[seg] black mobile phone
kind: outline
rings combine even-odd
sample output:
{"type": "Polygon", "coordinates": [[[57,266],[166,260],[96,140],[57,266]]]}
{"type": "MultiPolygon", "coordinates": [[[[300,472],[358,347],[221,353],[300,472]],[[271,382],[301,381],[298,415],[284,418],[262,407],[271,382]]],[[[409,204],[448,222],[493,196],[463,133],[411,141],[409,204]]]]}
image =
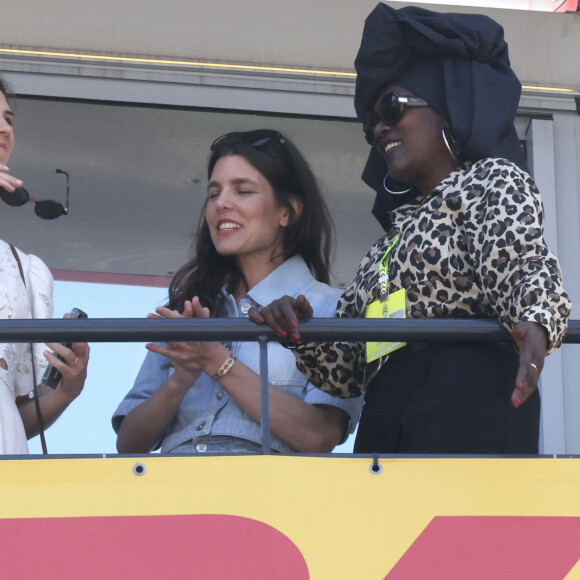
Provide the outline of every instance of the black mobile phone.
{"type": "MultiPolygon", "coordinates": [[[[49,364],[40,383],[52,389],[56,389],[60,383],[62,376],[61,372],[49,364]]],[[[88,318],[88,315],[82,310],[74,307],[71,311],[68,319],[88,318]]],[[[72,350],[72,343],[68,342],[62,344],[68,348],[72,350]]],[[[64,360],[62,356],[58,355],[57,356],[60,360],[64,360]]]]}

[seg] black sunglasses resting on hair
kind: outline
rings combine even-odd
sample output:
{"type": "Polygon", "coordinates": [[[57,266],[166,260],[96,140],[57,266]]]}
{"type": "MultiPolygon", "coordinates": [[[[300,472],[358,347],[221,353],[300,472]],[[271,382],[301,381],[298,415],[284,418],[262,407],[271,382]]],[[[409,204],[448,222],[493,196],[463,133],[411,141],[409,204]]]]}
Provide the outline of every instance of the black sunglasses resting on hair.
{"type": "Polygon", "coordinates": [[[265,149],[268,145],[273,144],[280,159],[284,161],[291,169],[294,165],[286,141],[281,133],[275,130],[265,129],[259,129],[242,132],[234,132],[228,133],[217,138],[212,144],[210,148],[210,152],[215,152],[218,147],[229,142],[241,142],[249,145],[257,149],[265,149]]]}
{"type": "Polygon", "coordinates": [[[60,173],[66,176],[66,200],[64,208],[60,202],[52,200],[42,200],[38,201],[30,197],[26,189],[22,188],[18,188],[13,192],[9,192],[0,187],[0,198],[8,205],[18,207],[30,202],[35,203],[35,212],[38,217],[48,220],[56,219],[62,215],[68,215],[69,207],[69,194],[70,190],[69,175],[67,172],[60,169],[56,169],[56,173],[60,173]]]}
{"type": "Polygon", "coordinates": [[[279,143],[283,148],[286,144],[286,143],[282,135],[278,131],[266,129],[260,129],[243,132],[231,132],[223,135],[214,140],[210,148],[210,151],[214,152],[218,145],[227,141],[240,141],[257,148],[265,146],[273,139],[279,143]]]}

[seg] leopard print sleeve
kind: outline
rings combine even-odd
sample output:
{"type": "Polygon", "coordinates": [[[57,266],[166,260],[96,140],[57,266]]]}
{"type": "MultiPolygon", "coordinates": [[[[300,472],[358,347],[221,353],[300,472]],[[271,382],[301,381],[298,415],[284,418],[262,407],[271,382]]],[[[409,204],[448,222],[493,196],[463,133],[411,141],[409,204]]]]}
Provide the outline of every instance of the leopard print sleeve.
{"type": "Polygon", "coordinates": [[[570,301],[563,287],[561,270],[556,257],[546,246],[543,236],[543,207],[537,187],[530,176],[507,160],[489,159],[476,163],[473,181],[469,185],[469,219],[464,222],[472,228],[467,234],[475,268],[479,273],[481,286],[491,306],[504,326],[509,329],[522,320],[539,323],[547,329],[549,337],[549,353],[560,347],[566,328],[571,309],[570,301]]]}
{"type": "MultiPolygon", "coordinates": [[[[307,377],[309,381],[323,391],[340,398],[356,397],[362,395],[364,379],[364,359],[365,347],[363,343],[355,342],[324,342],[322,343],[304,343],[293,347],[298,369],[307,377]]],[[[368,304],[377,298],[378,263],[386,248],[385,238],[378,241],[369,251],[359,266],[355,279],[338,300],[336,317],[341,318],[363,317],[368,304]]]]}

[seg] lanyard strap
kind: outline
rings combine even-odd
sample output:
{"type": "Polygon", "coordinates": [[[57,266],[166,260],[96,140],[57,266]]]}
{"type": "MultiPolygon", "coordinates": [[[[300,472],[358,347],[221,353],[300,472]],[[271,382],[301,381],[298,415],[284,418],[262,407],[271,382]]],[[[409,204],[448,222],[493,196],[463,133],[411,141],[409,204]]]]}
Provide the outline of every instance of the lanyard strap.
{"type": "Polygon", "coordinates": [[[397,234],[388,247],[380,261],[379,266],[379,281],[380,299],[385,300],[389,297],[389,262],[391,253],[398,242],[400,238],[400,233],[397,234]]]}
{"type": "MultiPolygon", "coordinates": [[[[47,455],[47,448],[44,431],[44,425],[41,413],[37,389],[35,367],[35,360],[33,344],[29,343],[31,355],[32,371],[34,402],[38,424],[39,432],[43,454],[47,455]]],[[[24,287],[26,288],[26,282],[21,261],[15,248],[11,243],[10,246],[11,250],[17,263],[24,287]]]]}

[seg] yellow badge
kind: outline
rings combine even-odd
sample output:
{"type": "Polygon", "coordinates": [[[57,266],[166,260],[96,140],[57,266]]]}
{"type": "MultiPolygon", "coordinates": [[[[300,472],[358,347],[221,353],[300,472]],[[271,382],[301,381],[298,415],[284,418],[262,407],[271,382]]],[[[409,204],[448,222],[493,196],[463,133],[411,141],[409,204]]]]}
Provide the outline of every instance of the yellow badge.
{"type": "MultiPolygon", "coordinates": [[[[368,306],[365,312],[365,318],[406,318],[405,289],[401,289],[391,294],[385,301],[376,300],[368,306]]],[[[406,345],[406,342],[366,342],[366,362],[369,363],[390,353],[406,345]]]]}

